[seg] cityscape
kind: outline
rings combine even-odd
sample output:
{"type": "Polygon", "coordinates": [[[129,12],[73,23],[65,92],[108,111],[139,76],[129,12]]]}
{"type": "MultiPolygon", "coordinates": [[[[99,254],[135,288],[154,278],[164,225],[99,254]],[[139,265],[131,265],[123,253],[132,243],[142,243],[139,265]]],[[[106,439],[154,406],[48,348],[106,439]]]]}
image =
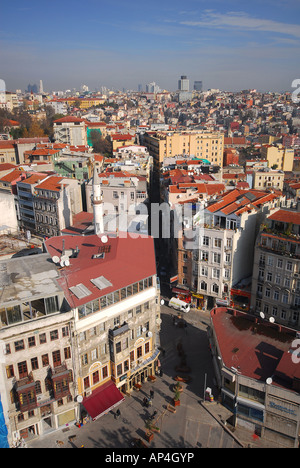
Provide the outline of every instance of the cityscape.
{"type": "MultiPolygon", "coordinates": [[[[60,29],[61,18],[48,18],[52,28],[58,28],[52,44],[38,20],[47,13],[44,5],[39,11],[16,2],[16,34],[10,45],[6,25],[0,34],[2,44],[0,90],[0,448],[102,448],[108,462],[166,461],[187,463],[199,461],[199,448],[299,448],[300,426],[300,75],[295,63],[300,32],[293,1],[275,3],[272,15],[255,1],[256,14],[247,10],[245,2],[228,8],[216,0],[210,4],[191,0],[184,7],[178,2],[163,2],[160,15],[152,10],[146,19],[142,6],[131,0],[127,6],[117,1],[114,7],[96,5],[90,0],[87,21],[71,48],[69,35],[60,29]],[[22,20],[36,23],[36,32],[27,33],[22,20]]],[[[4,6],[4,16],[12,15],[12,5],[4,6]]],[[[60,13],[69,14],[65,4],[60,13]]],[[[77,30],[72,22],[69,34],[77,30]]]]}

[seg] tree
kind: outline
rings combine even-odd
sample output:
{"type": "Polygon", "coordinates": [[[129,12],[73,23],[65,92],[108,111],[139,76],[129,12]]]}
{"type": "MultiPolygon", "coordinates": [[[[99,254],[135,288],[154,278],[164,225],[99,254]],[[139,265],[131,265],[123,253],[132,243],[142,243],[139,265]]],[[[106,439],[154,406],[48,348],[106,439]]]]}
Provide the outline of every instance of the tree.
{"type": "Polygon", "coordinates": [[[45,134],[43,130],[40,126],[37,121],[33,121],[28,131],[28,136],[31,138],[37,137],[41,137],[45,136],[45,134]]]}
{"type": "Polygon", "coordinates": [[[90,137],[94,152],[96,153],[100,153],[105,156],[111,156],[112,152],[112,146],[110,141],[105,138],[102,137],[98,130],[92,130],[90,133],[90,137]]]}

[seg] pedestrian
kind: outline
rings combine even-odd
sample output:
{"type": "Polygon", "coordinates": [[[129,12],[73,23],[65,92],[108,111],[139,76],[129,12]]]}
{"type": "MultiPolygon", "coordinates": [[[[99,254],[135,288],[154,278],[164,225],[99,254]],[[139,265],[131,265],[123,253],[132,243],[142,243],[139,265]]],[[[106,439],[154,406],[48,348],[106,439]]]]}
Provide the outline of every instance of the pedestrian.
{"type": "Polygon", "coordinates": [[[152,390],[150,390],[150,398],[153,399],[154,397],[154,391],[152,390]]]}
{"type": "Polygon", "coordinates": [[[115,416],[117,420],[119,418],[121,414],[119,408],[116,412],[115,416]]]}

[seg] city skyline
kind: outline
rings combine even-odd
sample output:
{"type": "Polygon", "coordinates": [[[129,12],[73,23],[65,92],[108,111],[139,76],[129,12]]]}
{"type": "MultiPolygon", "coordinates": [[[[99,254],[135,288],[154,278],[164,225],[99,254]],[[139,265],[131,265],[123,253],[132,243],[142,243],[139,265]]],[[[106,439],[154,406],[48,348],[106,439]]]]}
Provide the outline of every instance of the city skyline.
{"type": "Polygon", "coordinates": [[[281,0],[260,2],[256,0],[249,5],[245,2],[213,0],[210,4],[205,0],[190,0],[184,5],[177,0],[160,2],[154,0],[148,8],[143,8],[134,0],[125,3],[118,0],[112,3],[104,1],[88,0],[83,7],[78,1],[60,3],[55,0],[51,5],[51,10],[44,4],[33,0],[28,7],[18,0],[12,4],[2,5],[2,17],[13,21],[3,21],[0,30],[1,52],[1,78],[6,81],[7,90],[26,89],[29,83],[38,83],[42,78],[45,91],[73,89],[85,84],[92,90],[105,86],[109,88],[137,90],[140,83],[144,90],[147,83],[155,81],[161,89],[176,91],[180,75],[186,75],[192,85],[194,81],[203,81],[203,89],[216,88],[229,91],[254,88],[260,91],[293,91],[291,84],[298,76],[300,25],[294,18],[300,18],[300,4],[294,0],[281,0]]]}

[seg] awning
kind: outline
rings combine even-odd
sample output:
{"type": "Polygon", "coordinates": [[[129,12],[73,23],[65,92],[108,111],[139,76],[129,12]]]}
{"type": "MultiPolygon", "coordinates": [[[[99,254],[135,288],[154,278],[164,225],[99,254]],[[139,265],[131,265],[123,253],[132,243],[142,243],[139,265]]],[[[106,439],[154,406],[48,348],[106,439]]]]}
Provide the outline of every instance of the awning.
{"type": "Polygon", "coordinates": [[[178,288],[173,288],[172,291],[174,293],[185,295],[189,295],[191,294],[189,290],[182,289],[178,288]]]}
{"type": "Polygon", "coordinates": [[[93,420],[97,419],[111,410],[123,402],[125,398],[112,381],[110,381],[97,388],[92,394],[92,395],[84,399],[82,403],[86,410],[93,420]]]}

